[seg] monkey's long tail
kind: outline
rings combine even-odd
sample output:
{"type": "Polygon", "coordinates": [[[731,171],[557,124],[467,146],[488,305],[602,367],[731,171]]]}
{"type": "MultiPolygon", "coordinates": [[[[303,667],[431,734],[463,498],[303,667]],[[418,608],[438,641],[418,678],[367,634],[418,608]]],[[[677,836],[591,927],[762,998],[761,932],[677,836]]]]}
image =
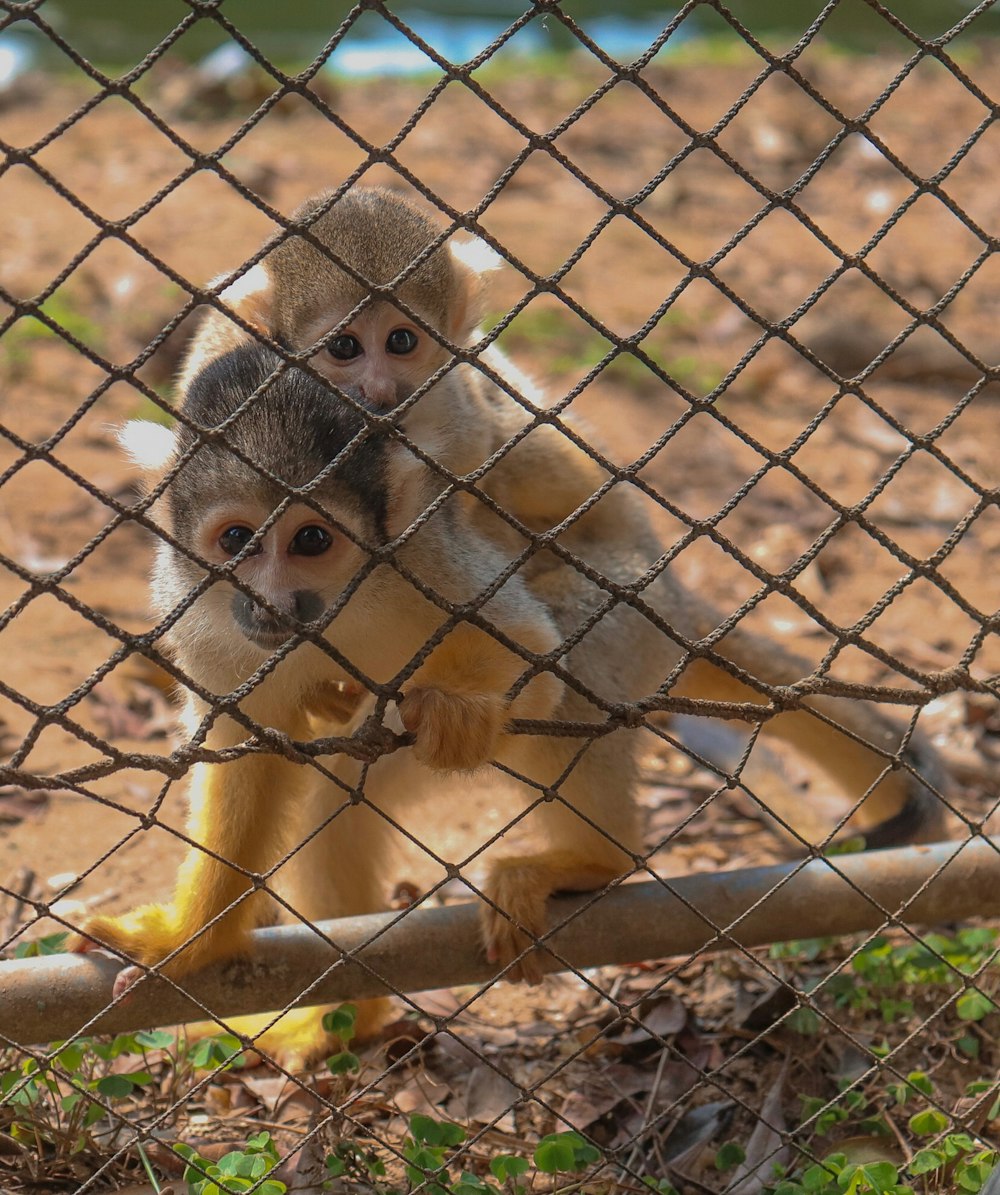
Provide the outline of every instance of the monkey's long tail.
{"type": "MultiPolygon", "coordinates": [[[[833,780],[842,793],[860,804],[848,824],[847,833],[863,835],[868,848],[937,840],[942,834],[948,780],[938,753],[920,730],[915,728],[900,752],[903,730],[869,703],[841,698],[819,697],[807,699],[807,707],[784,712],[765,722],[762,732],[785,742],[814,763],[833,780]]],[[[791,685],[812,674],[814,666],[783,648],[737,627],[718,643],[717,650],[749,675],[760,679],[761,686],[747,685],[720,667],[699,660],[687,668],[678,690],[688,695],[720,700],[764,703],[768,687],[791,685]]]]}

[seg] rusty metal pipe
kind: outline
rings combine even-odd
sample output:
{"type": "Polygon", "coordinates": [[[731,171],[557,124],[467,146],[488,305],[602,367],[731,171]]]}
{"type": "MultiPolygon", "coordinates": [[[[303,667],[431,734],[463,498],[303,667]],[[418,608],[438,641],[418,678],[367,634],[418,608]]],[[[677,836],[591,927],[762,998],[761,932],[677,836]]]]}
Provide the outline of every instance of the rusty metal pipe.
{"type": "MultiPolygon", "coordinates": [[[[889,916],[909,925],[925,925],[1000,912],[1000,841],[978,838],[959,843],[945,843],[625,885],[599,896],[553,898],[550,924],[561,926],[549,937],[545,967],[553,971],[687,955],[699,950],[757,946],[797,938],[837,935],[880,928],[889,916]]],[[[319,981],[303,1004],[340,1003],[397,991],[414,992],[439,987],[489,983],[497,971],[483,959],[474,904],[353,917],[319,925],[329,942],[305,925],[257,930],[250,959],[211,968],[183,980],[183,992],[160,978],[145,977],[112,1008],[112,985],[121,963],[105,956],[59,955],[0,963],[0,1037],[21,1045],[67,1039],[84,1032],[122,1032],[204,1018],[206,1007],[220,1018],[281,1008],[299,1001],[304,989],[319,981]]]]}

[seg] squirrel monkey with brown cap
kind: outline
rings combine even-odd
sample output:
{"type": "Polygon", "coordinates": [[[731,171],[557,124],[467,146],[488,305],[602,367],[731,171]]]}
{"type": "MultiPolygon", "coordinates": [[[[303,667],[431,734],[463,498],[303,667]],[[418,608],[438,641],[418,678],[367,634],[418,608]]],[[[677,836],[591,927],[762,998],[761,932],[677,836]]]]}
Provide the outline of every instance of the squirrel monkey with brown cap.
{"type": "MultiPolygon", "coordinates": [[[[485,949],[515,979],[541,975],[531,941],[546,930],[546,901],[553,892],[595,890],[634,869],[641,847],[635,801],[635,736],[624,727],[591,739],[504,733],[512,717],[600,723],[616,708],[666,691],[715,700],[765,702],[768,685],[793,683],[812,670],[776,644],[734,628],[711,649],[735,666],[741,680],[690,648],[719,627],[719,617],[668,570],[633,486],[611,476],[539,407],[514,397],[525,381],[495,348],[473,361],[457,359],[446,345],[475,352],[484,272],[472,247],[442,240],[440,226],[413,203],[388,190],[359,188],[309,201],[294,216],[303,231],[276,241],[259,263],[219,295],[236,320],[213,308],[203,319],[178,380],[183,418],[174,431],[148,424],[127,425],[122,443],[153,479],[172,474],[159,508],[170,537],[159,544],[151,587],[170,653],[193,683],[182,717],[187,734],[216,749],[236,746],[260,725],[299,741],[355,730],[380,694],[398,694],[398,718],[414,742],[368,767],[342,756],[321,771],[266,752],[194,767],[190,783],[190,850],[170,902],[88,920],[74,948],[103,946],[174,977],[248,949],[249,932],[268,918],[269,893],[256,885],[317,824],[324,827],[282,866],[297,912],[310,921],[380,910],[385,902],[384,860],[393,812],[437,772],[475,769],[495,759],[523,778],[526,800],[546,794],[532,814],[544,840],[533,853],[495,859],[484,887],[485,949]],[[270,344],[304,362],[290,365],[270,344]]],[[[899,757],[901,733],[872,708],[815,699],[764,724],[808,756],[857,806],[854,821],[873,845],[931,835],[938,801],[915,776],[935,763],[926,746],[912,737],[899,757]]],[[[317,1013],[280,1022],[262,1047],[294,1065],[325,1046],[317,1013]]],[[[370,1029],[382,1011],[373,1005],[361,1025],[370,1029]]]]}

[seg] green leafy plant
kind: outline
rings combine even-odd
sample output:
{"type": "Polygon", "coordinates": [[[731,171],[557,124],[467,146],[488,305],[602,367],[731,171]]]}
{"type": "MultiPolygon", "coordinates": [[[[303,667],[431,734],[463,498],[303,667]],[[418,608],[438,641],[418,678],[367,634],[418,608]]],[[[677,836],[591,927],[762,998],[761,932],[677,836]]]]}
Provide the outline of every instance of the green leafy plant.
{"type": "Polygon", "coordinates": [[[285,1195],[287,1185],[279,1180],[265,1177],[279,1164],[280,1159],[275,1145],[268,1132],[264,1131],[249,1138],[244,1148],[229,1152],[215,1163],[200,1156],[195,1149],[182,1143],[175,1144],[173,1150],[186,1161],[183,1180],[187,1185],[187,1195],[238,1195],[252,1190],[257,1195],[285,1195]]]}
{"type": "MultiPolygon", "coordinates": [[[[531,1176],[531,1164],[526,1157],[504,1154],[496,1155],[489,1160],[489,1178],[459,1167],[458,1149],[466,1141],[466,1131],[459,1125],[418,1114],[409,1119],[409,1133],[401,1147],[406,1185],[402,1187],[383,1180],[387,1172],[386,1162],[373,1151],[354,1142],[342,1142],[326,1160],[328,1186],[336,1179],[355,1179],[376,1195],[402,1195],[409,1191],[441,1195],[524,1195],[539,1175],[579,1174],[601,1159],[600,1151],[576,1131],[567,1131],[544,1136],[534,1149],[532,1158],[537,1175],[531,1176]]],[[[660,1195],[677,1195],[666,1180],[647,1179],[644,1184],[660,1195]]]]}
{"type": "Polygon", "coordinates": [[[345,1048],[340,1052],[327,1058],[326,1065],[332,1074],[339,1075],[359,1072],[361,1063],[357,1056],[346,1048],[354,1037],[357,1013],[357,1007],[352,1004],[344,1004],[324,1015],[322,1019],[323,1028],[338,1037],[345,1048]]]}
{"type": "Polygon", "coordinates": [[[52,1045],[49,1056],[28,1057],[9,1067],[0,1059],[0,1124],[15,1142],[32,1144],[36,1150],[54,1155],[60,1161],[94,1149],[93,1130],[119,1104],[141,1093],[154,1082],[145,1059],[147,1051],[161,1049],[166,1041],[173,1042],[173,1035],[157,1033],[120,1034],[109,1041],[86,1037],[52,1045]],[[121,1060],[135,1054],[138,1065],[126,1070],[121,1060]]]}
{"type": "Polygon", "coordinates": [[[40,938],[18,943],[14,951],[14,957],[18,959],[47,956],[64,952],[64,947],[68,935],[68,931],[61,931],[40,938]]]}
{"type": "MultiPolygon", "coordinates": [[[[814,1143],[837,1130],[865,1134],[867,1138],[894,1136],[883,1114],[888,1109],[913,1109],[905,1124],[917,1147],[910,1162],[902,1168],[888,1158],[859,1162],[838,1151],[793,1173],[783,1173],[777,1185],[766,1189],[774,1195],[905,1195],[913,1195],[915,1180],[919,1190],[951,1194],[979,1192],[1000,1158],[999,1154],[963,1131],[954,1131],[951,1119],[940,1108],[933,1081],[926,1071],[914,1070],[901,1081],[889,1083],[875,1099],[852,1087],[830,1102],[817,1097],[803,1097],[804,1123],[809,1124],[814,1143]]],[[[993,1082],[969,1083],[966,1094],[989,1096],[988,1120],[1000,1114],[1000,1097],[993,1082]]]]}
{"type": "MultiPolygon", "coordinates": [[[[931,932],[919,940],[898,944],[878,936],[857,952],[847,968],[814,985],[813,1001],[832,999],[833,1007],[865,1014],[875,1011],[886,1026],[908,1021],[914,1014],[916,993],[938,987],[954,990],[966,975],[972,980],[954,997],[953,1008],[957,1047],[970,1058],[978,1055],[979,1041],[967,1028],[1000,1008],[991,994],[995,980],[984,970],[997,953],[997,932],[989,928],[973,927],[961,929],[952,937],[931,932]]],[[[831,946],[832,939],[813,939],[771,947],[772,959],[796,958],[811,962],[831,946]]],[[[804,1035],[814,1035],[822,1029],[822,1018],[805,1004],[786,1017],[786,1025],[804,1035]]]]}
{"type": "MultiPolygon", "coordinates": [[[[25,1158],[42,1159],[50,1174],[64,1166],[77,1170],[91,1159],[103,1159],[120,1123],[170,1109],[190,1085],[196,1070],[223,1070],[236,1063],[243,1047],[233,1035],[222,1034],[199,1040],[189,1050],[180,1046],[174,1033],[159,1030],[117,1035],[111,1038],[85,1037],[54,1043],[34,1057],[19,1057],[12,1051],[0,1052],[0,1131],[25,1151],[25,1158]]],[[[53,943],[47,938],[25,950],[25,957],[47,951],[53,943]]],[[[140,1162],[149,1173],[149,1162],[137,1145],[140,1162]]]]}
{"type": "Polygon", "coordinates": [[[905,1169],[885,1160],[851,1164],[844,1153],[834,1153],[765,1189],[769,1195],[915,1195],[915,1189],[908,1179],[918,1180],[921,1190],[933,1190],[952,1195],[974,1195],[981,1191],[1000,1158],[997,1152],[979,1147],[965,1134],[958,1133],[945,1137],[938,1148],[918,1151],[905,1169]]]}
{"type": "Polygon", "coordinates": [[[201,1038],[191,1044],[187,1051],[187,1061],[195,1070],[206,1070],[219,1068],[226,1070],[233,1066],[240,1066],[243,1062],[243,1044],[232,1034],[220,1033],[212,1036],[201,1038]]]}

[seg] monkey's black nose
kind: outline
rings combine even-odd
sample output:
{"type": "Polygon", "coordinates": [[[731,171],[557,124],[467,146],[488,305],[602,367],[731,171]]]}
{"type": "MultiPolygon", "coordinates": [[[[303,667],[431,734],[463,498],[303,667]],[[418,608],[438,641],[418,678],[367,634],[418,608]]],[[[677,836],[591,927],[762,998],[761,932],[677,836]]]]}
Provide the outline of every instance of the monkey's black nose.
{"type": "Polygon", "coordinates": [[[273,613],[243,592],[234,593],[232,604],[233,616],[239,627],[248,638],[262,646],[272,647],[284,642],[290,637],[299,624],[313,621],[321,615],[324,609],[324,603],[321,597],[313,591],[303,590],[287,594],[283,605],[287,605],[287,609],[273,613]]]}

